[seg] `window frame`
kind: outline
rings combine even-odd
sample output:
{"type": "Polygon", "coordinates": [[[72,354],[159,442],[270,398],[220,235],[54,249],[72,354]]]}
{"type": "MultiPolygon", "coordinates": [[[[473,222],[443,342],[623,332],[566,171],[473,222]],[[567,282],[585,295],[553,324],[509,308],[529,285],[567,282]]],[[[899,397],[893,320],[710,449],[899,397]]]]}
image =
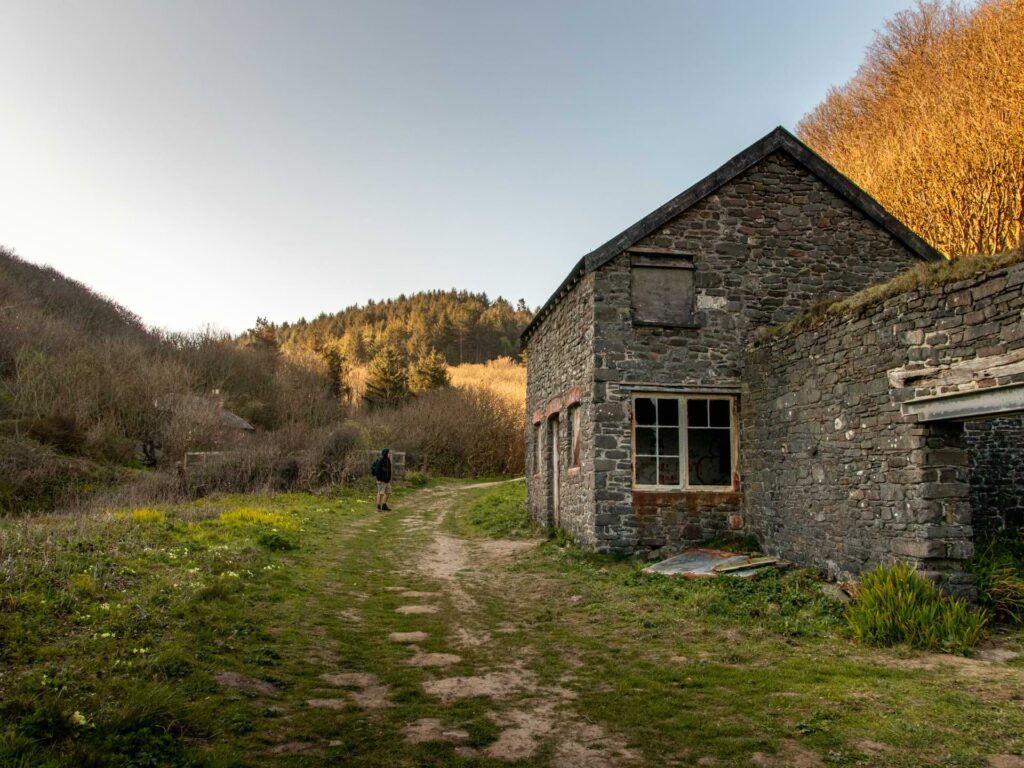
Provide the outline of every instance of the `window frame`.
{"type": "Polygon", "coordinates": [[[631,486],[633,490],[644,492],[680,492],[731,493],[737,491],[739,483],[738,461],[739,455],[739,433],[737,415],[737,395],[714,392],[655,392],[633,392],[631,399],[631,486]],[[679,404],[679,422],[677,426],[679,432],[679,485],[641,484],[637,483],[637,435],[636,402],[640,399],[675,399],[679,404]],[[720,400],[729,402],[731,467],[732,482],[728,485],[690,485],[689,480],[689,415],[687,405],[688,400],[720,400]]]}
{"type": "Polygon", "coordinates": [[[533,475],[536,476],[543,474],[543,447],[544,422],[543,421],[535,425],[534,436],[534,468],[533,475]]]}
{"type": "Polygon", "coordinates": [[[568,434],[567,435],[567,444],[568,460],[567,467],[570,469],[578,469],[581,465],[581,412],[579,402],[568,406],[566,422],[568,434]]]}
{"type": "Polygon", "coordinates": [[[694,329],[700,327],[697,315],[697,293],[694,255],[690,253],[660,248],[633,248],[628,250],[630,255],[630,312],[632,324],[638,327],[681,329],[694,329]],[[662,270],[686,270],[676,274],[688,276],[690,282],[689,291],[689,305],[684,313],[688,319],[675,319],[644,317],[645,313],[637,305],[637,277],[641,271],[655,273],[662,270]]]}

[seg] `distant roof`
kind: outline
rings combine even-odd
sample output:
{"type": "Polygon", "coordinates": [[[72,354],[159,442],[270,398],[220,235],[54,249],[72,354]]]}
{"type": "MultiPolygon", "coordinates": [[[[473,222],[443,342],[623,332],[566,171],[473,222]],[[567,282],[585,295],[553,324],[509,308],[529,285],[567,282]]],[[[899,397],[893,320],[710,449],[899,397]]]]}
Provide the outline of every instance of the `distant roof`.
{"type": "Polygon", "coordinates": [[[704,178],[604,244],[582,257],[559,287],[537,313],[520,336],[524,344],[551,310],[583,276],[596,270],[711,194],[743,172],[776,151],[784,151],[847,202],[877,224],[917,257],[925,261],[938,261],[943,259],[942,255],[888,212],[873,198],[783,127],[779,126],[704,178]]]}
{"type": "Polygon", "coordinates": [[[156,406],[194,417],[213,418],[221,427],[251,432],[255,431],[255,427],[238,415],[223,407],[218,397],[210,397],[188,393],[163,395],[156,400],[156,406]]]}

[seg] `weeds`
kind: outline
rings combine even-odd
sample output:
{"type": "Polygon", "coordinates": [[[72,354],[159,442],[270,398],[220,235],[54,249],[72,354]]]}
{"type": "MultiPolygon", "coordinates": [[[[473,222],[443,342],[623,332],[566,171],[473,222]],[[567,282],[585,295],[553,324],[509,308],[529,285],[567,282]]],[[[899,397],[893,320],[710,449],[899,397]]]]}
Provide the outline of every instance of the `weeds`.
{"type": "Polygon", "coordinates": [[[967,570],[975,576],[978,593],[979,604],[993,612],[995,620],[1018,625],[1024,623],[1024,534],[1018,533],[1005,533],[977,543],[974,557],[967,563],[967,570]]]}
{"type": "Polygon", "coordinates": [[[855,638],[869,645],[886,646],[905,644],[918,650],[939,650],[964,655],[986,636],[987,611],[971,609],[964,600],[944,597],[933,582],[918,573],[911,564],[896,563],[878,567],[864,574],[854,602],[847,608],[846,617],[855,638]]]}

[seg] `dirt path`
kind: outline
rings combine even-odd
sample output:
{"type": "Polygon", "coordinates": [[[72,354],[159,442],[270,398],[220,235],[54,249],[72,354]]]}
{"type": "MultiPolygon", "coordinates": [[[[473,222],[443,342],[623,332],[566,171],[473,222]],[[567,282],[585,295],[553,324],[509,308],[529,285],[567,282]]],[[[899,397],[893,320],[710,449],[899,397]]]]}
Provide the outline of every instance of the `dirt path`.
{"type": "Polygon", "coordinates": [[[403,730],[405,739],[416,744],[434,741],[454,743],[458,756],[523,762],[545,754],[547,765],[580,768],[602,768],[638,764],[639,753],[627,747],[625,739],[581,718],[572,706],[576,695],[572,676],[563,676],[553,685],[531,668],[535,651],[526,645],[509,654],[508,643],[503,641],[500,654],[489,652],[496,635],[511,633],[515,628],[498,616],[480,609],[496,593],[521,591],[522,574],[512,574],[516,559],[539,544],[534,540],[468,540],[441,531],[441,526],[457,495],[486,484],[469,487],[444,487],[423,492],[415,497],[415,510],[403,518],[403,529],[428,534],[424,552],[396,552],[397,559],[404,561],[402,574],[416,581],[426,578],[438,585],[434,593],[411,590],[401,594],[415,601],[398,609],[449,607],[444,634],[445,652],[424,653],[417,644],[428,638],[421,634],[406,643],[410,654],[407,664],[425,669],[421,688],[443,706],[457,706],[461,700],[479,697],[487,700],[487,716],[499,730],[496,739],[482,747],[469,746],[466,733],[439,718],[424,718],[408,723],[403,730]],[[460,674],[447,674],[445,669],[462,662],[460,674]]]}

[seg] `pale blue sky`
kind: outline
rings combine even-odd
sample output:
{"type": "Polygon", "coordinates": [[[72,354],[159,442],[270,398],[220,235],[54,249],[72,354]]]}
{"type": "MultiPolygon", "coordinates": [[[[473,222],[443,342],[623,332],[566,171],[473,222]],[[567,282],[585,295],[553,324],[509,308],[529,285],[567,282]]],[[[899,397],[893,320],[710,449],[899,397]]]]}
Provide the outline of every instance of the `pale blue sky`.
{"type": "Polygon", "coordinates": [[[910,0],[818,0],[629,2],[508,0],[329,2],[210,0],[175,2],[0,0],[0,242],[32,262],[49,264],[133,309],[152,325],[186,330],[208,324],[239,332],[263,314],[278,322],[422,289],[457,287],[542,304],[578,258],[686,187],[780,123],[791,128],[827,91],[852,76],[875,29],[910,0]]]}

